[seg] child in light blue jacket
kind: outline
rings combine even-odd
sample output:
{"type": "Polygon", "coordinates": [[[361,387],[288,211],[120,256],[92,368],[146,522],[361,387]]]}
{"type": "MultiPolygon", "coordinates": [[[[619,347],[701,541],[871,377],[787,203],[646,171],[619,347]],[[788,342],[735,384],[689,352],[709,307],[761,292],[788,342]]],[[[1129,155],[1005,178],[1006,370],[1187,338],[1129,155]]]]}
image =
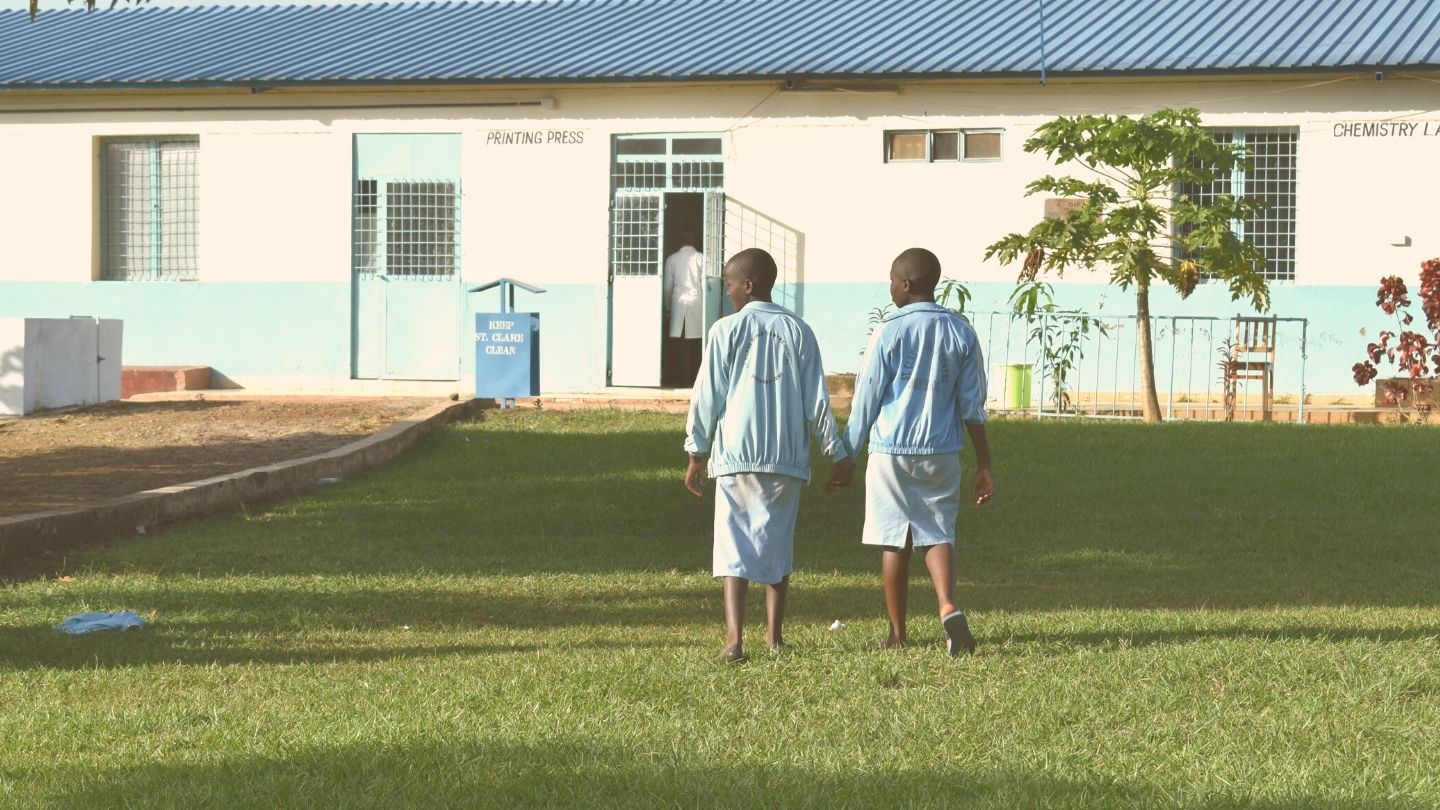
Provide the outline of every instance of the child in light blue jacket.
{"type": "MultiPolygon", "coordinates": [[[[881,547],[883,581],[890,627],[889,636],[878,644],[881,649],[899,649],[907,645],[906,620],[909,563],[913,548],[920,548],[933,582],[950,655],[974,651],[976,642],[964,613],[956,607],[954,595],[954,544],[961,485],[960,452],[968,433],[978,462],[971,489],[978,506],[988,502],[994,491],[985,421],[986,384],[982,354],[973,328],[967,321],[935,302],[934,291],[942,272],[936,255],[920,247],[902,252],[892,265],[889,290],[897,310],[888,314],[872,337],[856,387],[845,441],[856,455],[868,439],[870,450],[866,471],[866,511],[862,542],[881,547]]],[[[849,484],[845,470],[835,470],[827,488],[849,484]]]]}
{"type": "Polygon", "coordinates": [[[750,580],[767,585],[767,648],[776,653],[784,647],[782,624],[793,558],[793,539],[801,486],[810,480],[810,436],[816,436],[823,453],[836,461],[832,473],[842,477],[854,465],[831,411],[820,354],[813,330],[796,315],[770,301],[777,270],[773,258],[763,250],[753,248],[739,252],[726,263],[722,272],[727,294],[737,311],[711,327],[699,374],[694,385],[684,447],[690,456],[685,476],[685,487],[700,497],[706,473],[717,481],[714,526],[713,574],[722,580],[727,643],[718,660],[724,663],[744,662],[743,635],[745,596],[750,580]]]}

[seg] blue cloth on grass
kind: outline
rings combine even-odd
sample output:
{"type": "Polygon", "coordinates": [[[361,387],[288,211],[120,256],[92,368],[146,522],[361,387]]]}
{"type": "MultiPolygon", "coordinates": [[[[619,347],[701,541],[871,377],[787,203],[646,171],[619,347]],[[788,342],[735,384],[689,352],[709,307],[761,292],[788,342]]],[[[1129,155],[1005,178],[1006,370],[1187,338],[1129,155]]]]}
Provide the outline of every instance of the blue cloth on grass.
{"type": "Polygon", "coordinates": [[[69,634],[86,634],[99,631],[112,630],[128,630],[134,628],[143,628],[146,621],[133,611],[120,611],[111,613],[103,612],[90,612],[73,615],[63,620],[55,629],[69,634]]]}

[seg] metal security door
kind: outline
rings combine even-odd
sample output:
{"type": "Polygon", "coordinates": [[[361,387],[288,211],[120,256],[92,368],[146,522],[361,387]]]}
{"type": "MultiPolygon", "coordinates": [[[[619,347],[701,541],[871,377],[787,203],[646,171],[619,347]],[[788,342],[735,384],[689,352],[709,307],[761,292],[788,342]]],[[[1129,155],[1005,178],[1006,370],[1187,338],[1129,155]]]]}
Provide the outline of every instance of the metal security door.
{"type": "Polygon", "coordinates": [[[385,293],[386,297],[386,329],[385,376],[390,379],[431,380],[459,380],[460,288],[458,277],[458,182],[432,179],[406,179],[387,182],[384,219],[386,231],[385,293]]]}
{"type": "Polygon", "coordinates": [[[723,283],[722,270],[726,254],[725,235],[725,214],[726,198],[724,193],[718,192],[705,193],[704,210],[704,243],[705,277],[702,298],[704,317],[705,336],[708,341],[710,327],[725,313],[728,301],[723,283]]]}
{"type": "Polygon", "coordinates": [[[611,333],[610,384],[615,386],[657,387],[661,382],[662,254],[663,215],[662,196],[658,193],[625,193],[614,196],[611,211],[611,333]]]}
{"type": "Polygon", "coordinates": [[[460,368],[460,317],[463,300],[459,276],[460,138],[452,134],[367,134],[356,136],[353,226],[354,313],[353,340],[353,374],[360,379],[458,380],[460,368]]]}

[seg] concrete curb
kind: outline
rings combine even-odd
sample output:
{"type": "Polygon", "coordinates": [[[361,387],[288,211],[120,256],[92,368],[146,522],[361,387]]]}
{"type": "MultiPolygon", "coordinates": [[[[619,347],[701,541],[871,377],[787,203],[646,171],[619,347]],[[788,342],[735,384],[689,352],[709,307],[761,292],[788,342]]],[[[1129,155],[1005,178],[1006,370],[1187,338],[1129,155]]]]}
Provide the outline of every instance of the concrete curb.
{"type": "Polygon", "coordinates": [[[18,558],[52,552],[121,535],[132,535],[142,526],[147,529],[184,519],[250,504],[274,500],[315,488],[323,478],[340,478],[377,467],[396,458],[439,425],[479,414],[484,406],[493,406],[492,400],[468,399],[453,402],[444,401],[396,422],[373,435],[323,453],[192,482],[144,491],[81,507],[0,518],[0,565],[18,558]]]}

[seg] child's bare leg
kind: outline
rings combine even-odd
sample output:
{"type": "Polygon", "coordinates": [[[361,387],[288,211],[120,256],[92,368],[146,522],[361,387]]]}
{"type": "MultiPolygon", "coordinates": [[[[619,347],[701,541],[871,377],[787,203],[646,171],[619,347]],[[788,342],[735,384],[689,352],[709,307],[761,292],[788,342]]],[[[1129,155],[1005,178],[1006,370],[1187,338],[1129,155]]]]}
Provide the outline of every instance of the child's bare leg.
{"type": "Polygon", "coordinates": [[[742,577],[727,576],[722,578],[722,590],[726,629],[726,647],[721,657],[743,657],[743,633],[745,609],[745,603],[749,582],[742,577]]]}
{"type": "Polygon", "coordinates": [[[952,657],[963,652],[974,653],[977,644],[964,613],[958,610],[954,602],[954,553],[952,544],[945,543],[929,547],[924,552],[926,566],[930,573],[939,605],[939,615],[947,637],[947,650],[952,657]]]}
{"type": "Polygon", "coordinates": [[[767,628],[767,636],[766,641],[768,649],[784,644],[782,628],[784,615],[788,594],[788,575],[778,583],[766,586],[767,628]]]}
{"type": "Polygon", "coordinates": [[[888,636],[880,645],[886,649],[901,649],[907,644],[906,619],[908,596],[909,565],[913,548],[911,538],[907,533],[906,544],[903,548],[893,548],[887,547],[882,550],[882,573],[888,618],[890,627],[888,636]]]}
{"type": "Polygon", "coordinates": [[[939,607],[939,615],[942,619],[957,609],[954,599],[954,564],[953,546],[947,543],[927,547],[924,551],[924,560],[933,584],[939,607]]]}

